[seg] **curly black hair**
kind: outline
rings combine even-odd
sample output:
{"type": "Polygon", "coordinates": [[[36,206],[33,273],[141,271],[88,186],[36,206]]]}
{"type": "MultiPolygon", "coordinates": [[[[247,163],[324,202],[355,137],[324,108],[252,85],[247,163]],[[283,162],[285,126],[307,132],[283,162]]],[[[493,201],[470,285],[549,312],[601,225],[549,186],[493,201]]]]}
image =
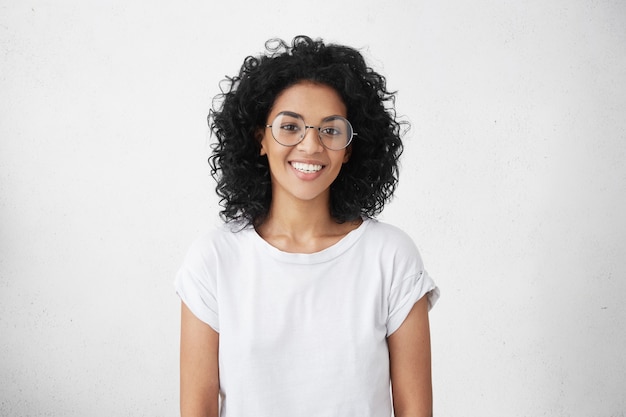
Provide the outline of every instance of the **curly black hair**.
{"type": "Polygon", "coordinates": [[[329,86],[337,91],[347,107],[347,117],[358,134],[353,141],[349,161],[343,165],[338,176],[330,186],[330,212],[335,221],[341,223],[363,217],[373,217],[380,213],[395,191],[398,179],[398,161],[403,149],[401,137],[409,123],[397,120],[395,109],[395,93],[387,90],[385,78],[368,66],[360,52],[353,48],[334,44],[326,44],[320,39],[314,40],[305,36],[296,36],[290,45],[280,39],[267,40],[265,55],[246,57],[237,76],[225,78],[220,85],[221,93],[216,96],[208,116],[208,123],[217,142],[212,145],[213,152],[209,159],[211,174],[217,183],[216,190],[223,208],[220,215],[224,221],[242,221],[249,225],[259,226],[268,214],[272,197],[271,182],[267,157],[260,155],[260,145],[254,134],[267,124],[266,120],[279,93],[298,82],[308,81],[329,86]]]}

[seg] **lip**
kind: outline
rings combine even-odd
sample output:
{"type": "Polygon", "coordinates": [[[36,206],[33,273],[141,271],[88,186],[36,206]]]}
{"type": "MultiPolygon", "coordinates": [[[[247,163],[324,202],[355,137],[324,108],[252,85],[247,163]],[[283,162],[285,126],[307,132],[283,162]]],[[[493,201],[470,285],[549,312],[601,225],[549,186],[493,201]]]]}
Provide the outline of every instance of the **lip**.
{"type": "Polygon", "coordinates": [[[326,168],[326,164],[319,161],[298,159],[299,160],[292,160],[288,161],[289,166],[292,171],[299,178],[303,180],[313,180],[317,178],[322,175],[322,174],[326,168]],[[291,164],[295,162],[314,165],[320,165],[323,167],[319,171],[308,173],[297,170],[297,169],[291,164]]]}
{"type": "Polygon", "coordinates": [[[296,162],[307,164],[319,165],[326,166],[327,164],[319,160],[309,159],[301,158],[297,158],[299,159],[289,159],[288,162],[289,164],[296,162]]]}

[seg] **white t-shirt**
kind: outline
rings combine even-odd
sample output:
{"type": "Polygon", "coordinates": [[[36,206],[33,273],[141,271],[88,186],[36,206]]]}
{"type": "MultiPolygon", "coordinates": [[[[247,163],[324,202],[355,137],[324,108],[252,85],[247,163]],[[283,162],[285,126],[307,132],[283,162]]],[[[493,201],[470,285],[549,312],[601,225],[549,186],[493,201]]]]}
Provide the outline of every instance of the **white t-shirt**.
{"type": "Polygon", "coordinates": [[[222,417],[293,417],[297,416],[336,417],[389,417],[391,413],[389,361],[386,337],[398,329],[417,300],[428,294],[431,308],[439,296],[439,291],[425,270],[418,251],[410,237],[398,228],[367,218],[361,225],[332,246],[317,253],[301,254],[283,252],[267,243],[252,227],[236,232],[229,224],[205,234],[192,245],[175,281],[176,291],[191,311],[219,333],[219,364],[222,417]]]}

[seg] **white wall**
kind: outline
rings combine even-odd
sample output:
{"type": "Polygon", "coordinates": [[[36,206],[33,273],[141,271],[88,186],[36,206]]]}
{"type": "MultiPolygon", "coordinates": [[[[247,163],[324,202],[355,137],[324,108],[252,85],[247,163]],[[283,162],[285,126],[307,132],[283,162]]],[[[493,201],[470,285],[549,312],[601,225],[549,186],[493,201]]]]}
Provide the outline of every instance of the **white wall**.
{"type": "Polygon", "coordinates": [[[626,412],[626,279],[626,3],[618,1],[363,1],[350,3],[325,0],[295,4],[283,1],[235,2],[66,1],[0,1],[0,416],[176,416],[178,404],[178,303],[171,280],[191,240],[208,225],[217,221],[217,203],[206,165],[208,137],[205,116],[220,79],[236,72],[245,55],[260,52],[266,38],[304,33],[360,47],[398,93],[398,111],[414,123],[407,141],[399,194],[381,218],[407,229],[421,248],[429,270],[442,289],[442,299],[432,313],[436,415],[441,416],[624,416],[626,412]]]}

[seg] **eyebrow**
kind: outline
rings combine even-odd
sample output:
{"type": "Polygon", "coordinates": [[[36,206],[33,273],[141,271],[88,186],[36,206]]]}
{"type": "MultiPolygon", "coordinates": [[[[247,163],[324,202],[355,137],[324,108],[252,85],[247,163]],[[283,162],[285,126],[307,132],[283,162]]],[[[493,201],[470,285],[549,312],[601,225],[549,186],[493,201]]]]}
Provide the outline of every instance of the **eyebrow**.
{"type": "MultiPolygon", "coordinates": [[[[304,117],[300,114],[295,112],[286,110],[287,111],[282,111],[277,114],[277,116],[282,114],[285,115],[302,119],[304,122],[304,117]]],[[[336,115],[331,115],[329,116],[323,117],[321,121],[332,120],[336,118],[345,118],[344,116],[336,115]]]]}
{"type": "Polygon", "coordinates": [[[304,120],[303,116],[297,113],[290,111],[282,111],[278,113],[277,116],[281,114],[293,117],[297,117],[302,119],[304,120]]]}

